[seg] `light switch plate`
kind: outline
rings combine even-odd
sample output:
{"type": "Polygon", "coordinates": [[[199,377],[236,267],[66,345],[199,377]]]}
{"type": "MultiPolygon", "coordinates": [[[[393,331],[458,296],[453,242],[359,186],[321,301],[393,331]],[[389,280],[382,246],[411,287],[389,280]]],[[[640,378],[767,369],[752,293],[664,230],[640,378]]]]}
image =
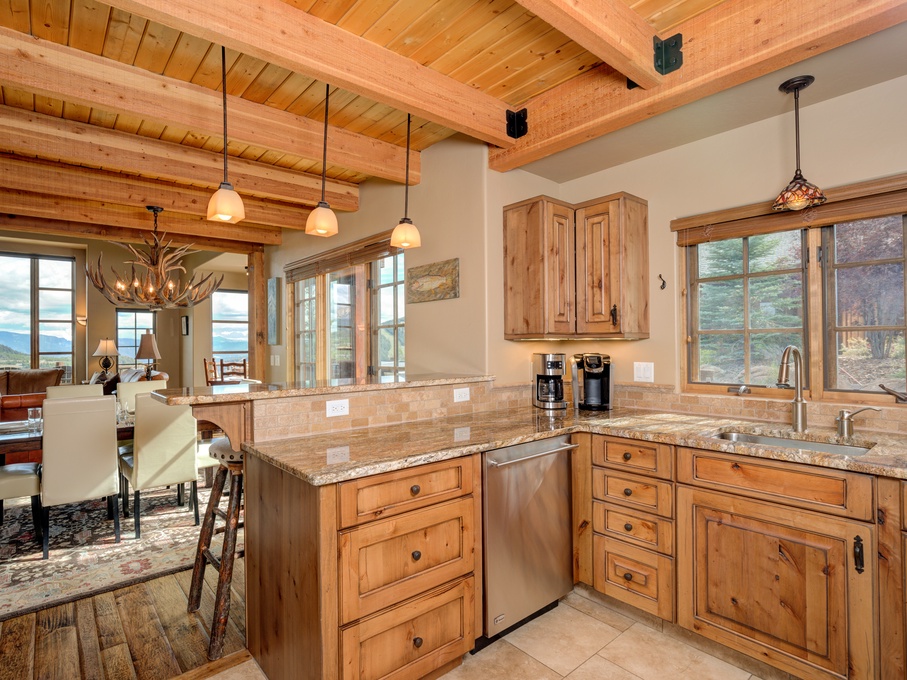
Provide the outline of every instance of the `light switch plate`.
{"type": "Polygon", "coordinates": [[[654,382],[654,362],[634,362],[634,382],[654,382]]]}

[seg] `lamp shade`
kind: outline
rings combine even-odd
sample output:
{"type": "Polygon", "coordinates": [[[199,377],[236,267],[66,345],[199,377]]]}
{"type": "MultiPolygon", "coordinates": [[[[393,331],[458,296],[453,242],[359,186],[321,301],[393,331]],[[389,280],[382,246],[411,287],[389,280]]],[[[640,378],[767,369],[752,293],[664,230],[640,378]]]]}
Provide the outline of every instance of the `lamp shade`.
{"type": "Polygon", "coordinates": [[[240,195],[236,192],[231,184],[227,182],[222,182],[219,188],[210,198],[207,211],[207,220],[220,221],[234,224],[237,223],[245,218],[244,206],[240,195]]]}
{"type": "Polygon", "coordinates": [[[135,359],[152,360],[157,360],[161,358],[155,337],[149,328],[141,337],[139,346],[135,359]]]}
{"type": "Polygon", "coordinates": [[[396,247],[405,249],[419,247],[421,246],[421,238],[420,233],[417,228],[409,218],[402,218],[400,222],[394,229],[391,236],[390,245],[396,247]]]}
{"type": "Polygon", "coordinates": [[[306,222],[305,233],[311,235],[326,237],[334,235],[338,233],[338,224],[337,217],[326,202],[321,201],[318,205],[309,215],[306,222]]]}
{"type": "Polygon", "coordinates": [[[119,356],[119,353],[114,341],[108,338],[105,338],[100,341],[96,350],[92,356],[97,357],[119,356]]]}

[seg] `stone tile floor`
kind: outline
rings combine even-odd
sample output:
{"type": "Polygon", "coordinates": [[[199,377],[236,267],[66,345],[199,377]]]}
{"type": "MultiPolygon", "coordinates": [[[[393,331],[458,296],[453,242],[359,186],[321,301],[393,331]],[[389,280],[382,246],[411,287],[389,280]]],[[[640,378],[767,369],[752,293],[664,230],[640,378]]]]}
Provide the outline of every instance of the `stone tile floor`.
{"type": "MultiPolygon", "coordinates": [[[[675,637],[627,617],[604,605],[583,596],[579,590],[565,596],[557,607],[516,630],[474,655],[467,654],[462,665],[444,676],[445,680],[590,680],[759,680],[758,676],[689,645],[675,637]]],[[[263,680],[264,676],[252,660],[215,676],[220,680],[263,680]]]]}

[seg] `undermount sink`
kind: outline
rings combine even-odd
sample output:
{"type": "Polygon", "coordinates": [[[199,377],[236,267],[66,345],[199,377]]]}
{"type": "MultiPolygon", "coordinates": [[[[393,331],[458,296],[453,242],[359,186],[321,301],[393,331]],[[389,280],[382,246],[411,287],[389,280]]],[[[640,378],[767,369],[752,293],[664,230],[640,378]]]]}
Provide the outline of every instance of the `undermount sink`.
{"type": "Polygon", "coordinates": [[[862,455],[869,451],[869,447],[803,440],[774,436],[768,436],[732,431],[718,433],[718,438],[734,442],[758,444],[763,445],[807,450],[819,452],[847,455],[862,455]]]}

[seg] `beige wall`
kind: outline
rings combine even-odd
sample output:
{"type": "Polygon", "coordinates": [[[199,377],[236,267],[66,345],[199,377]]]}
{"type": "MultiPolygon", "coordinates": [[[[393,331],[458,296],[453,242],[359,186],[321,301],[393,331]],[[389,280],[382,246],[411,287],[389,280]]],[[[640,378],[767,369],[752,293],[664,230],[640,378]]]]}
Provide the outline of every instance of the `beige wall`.
{"type": "MultiPolygon", "coordinates": [[[[407,252],[407,267],[460,257],[461,298],[408,306],[407,313],[408,370],[412,373],[433,371],[496,374],[499,385],[527,383],[530,354],[542,351],[578,352],[599,350],[613,356],[617,382],[631,382],[633,361],[655,362],[655,383],[679,384],[681,282],[677,280],[680,253],[668,225],[673,218],[773,199],[794,173],[793,114],[789,113],[559,185],[520,170],[501,174],[488,170],[485,146],[457,136],[423,151],[423,182],[410,191],[410,215],[422,233],[423,247],[407,252]],[[651,338],[639,341],[559,342],[514,342],[503,340],[502,206],[541,194],[577,202],[624,190],[649,202],[650,308],[651,338]],[[659,290],[658,273],[668,281],[667,289],[659,290]]],[[[801,136],[804,175],[824,188],[904,172],[907,149],[903,111],[907,109],[907,78],[901,78],[825,102],[801,107],[801,136]]],[[[340,216],[340,236],[326,240],[306,236],[300,231],[284,231],[284,246],[265,250],[270,276],[283,276],[284,264],[394,226],[402,214],[403,188],[386,182],[368,181],[360,186],[360,211],[340,216]]],[[[269,348],[281,357],[281,368],[269,368],[269,380],[286,380],[285,346],[269,348]]]]}

